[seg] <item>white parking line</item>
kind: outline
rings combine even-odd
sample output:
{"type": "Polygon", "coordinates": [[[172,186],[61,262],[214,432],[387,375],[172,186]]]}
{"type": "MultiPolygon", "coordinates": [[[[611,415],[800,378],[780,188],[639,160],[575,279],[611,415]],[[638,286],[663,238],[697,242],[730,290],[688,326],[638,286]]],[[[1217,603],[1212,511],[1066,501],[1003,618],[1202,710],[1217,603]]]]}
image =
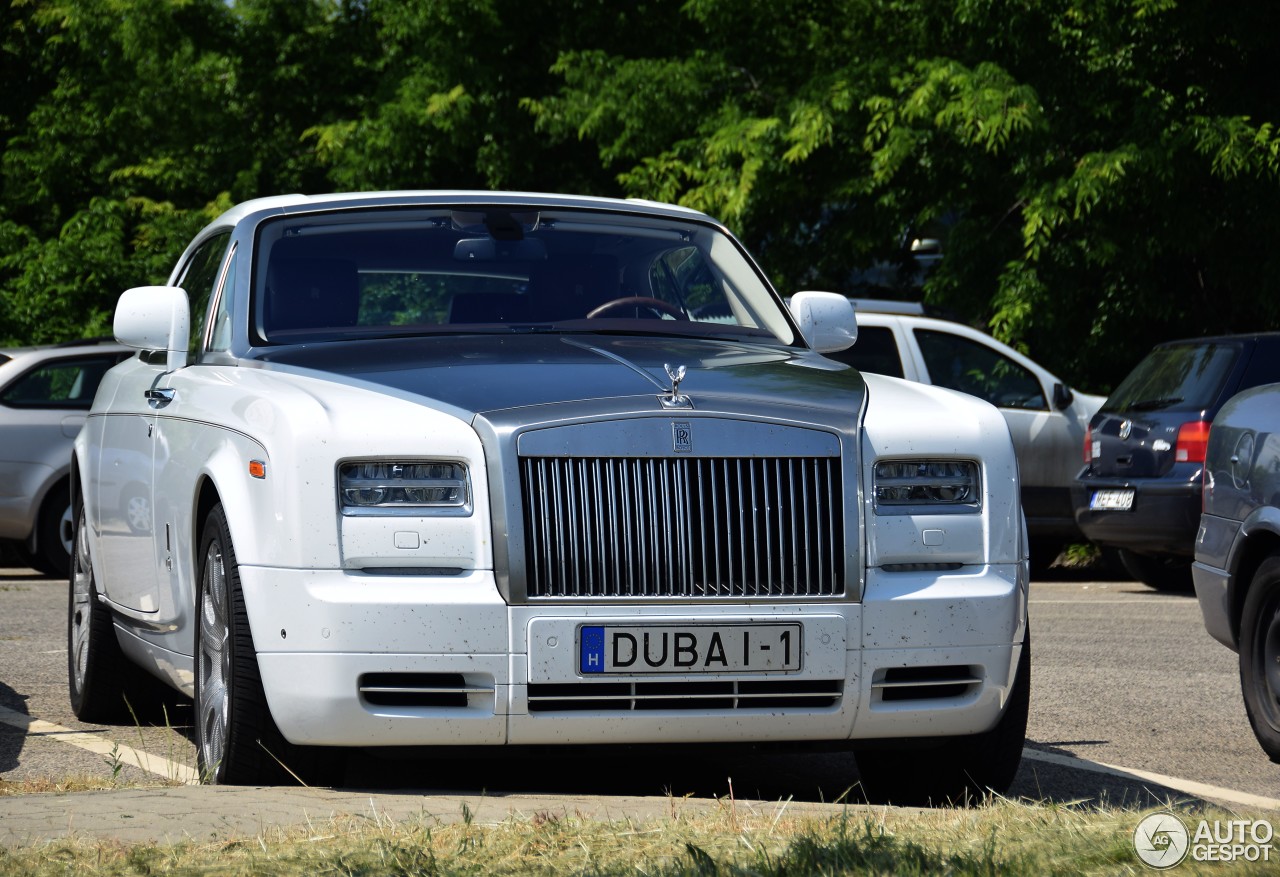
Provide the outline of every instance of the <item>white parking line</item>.
{"type": "Polygon", "coordinates": [[[127,746],[97,735],[64,727],[0,706],[0,722],[25,731],[30,736],[46,736],[108,758],[118,758],[121,763],[132,765],[159,776],[185,784],[197,784],[199,777],[195,769],[127,746]]]}
{"type": "Polygon", "coordinates": [[[1028,747],[1023,750],[1024,758],[1073,769],[1089,771],[1131,780],[1137,778],[1197,797],[1229,802],[1234,804],[1262,809],[1280,810],[1280,799],[1270,798],[1239,791],[1209,785],[1190,780],[1163,775],[1136,769],[1100,763],[1077,757],[1046,752],[1028,747]]]}
{"type": "Polygon", "coordinates": [[[1100,605],[1137,604],[1151,605],[1156,604],[1168,604],[1185,605],[1199,610],[1199,605],[1195,600],[1190,601],[1176,598],[1145,598],[1143,599],[1106,599],[1100,600],[1078,599],[1032,599],[1027,602],[1031,604],[1096,604],[1100,605]]]}

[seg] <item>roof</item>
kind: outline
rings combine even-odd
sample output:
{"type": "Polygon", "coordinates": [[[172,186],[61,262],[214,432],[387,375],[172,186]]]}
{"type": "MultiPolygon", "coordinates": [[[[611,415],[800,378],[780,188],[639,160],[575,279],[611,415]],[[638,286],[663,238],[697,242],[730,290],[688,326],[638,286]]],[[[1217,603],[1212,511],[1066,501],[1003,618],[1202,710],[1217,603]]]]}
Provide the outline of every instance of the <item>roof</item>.
{"type": "Polygon", "coordinates": [[[460,203],[473,204],[514,205],[545,204],[551,206],[640,211],[690,219],[714,220],[704,213],[682,206],[641,199],[623,199],[565,194],[476,190],[406,190],[381,192],[353,192],[312,195],[290,194],[265,197],[242,202],[222,214],[213,224],[224,226],[237,223],[246,216],[263,211],[284,213],[299,212],[330,208],[363,206],[377,207],[446,205],[460,203]]]}

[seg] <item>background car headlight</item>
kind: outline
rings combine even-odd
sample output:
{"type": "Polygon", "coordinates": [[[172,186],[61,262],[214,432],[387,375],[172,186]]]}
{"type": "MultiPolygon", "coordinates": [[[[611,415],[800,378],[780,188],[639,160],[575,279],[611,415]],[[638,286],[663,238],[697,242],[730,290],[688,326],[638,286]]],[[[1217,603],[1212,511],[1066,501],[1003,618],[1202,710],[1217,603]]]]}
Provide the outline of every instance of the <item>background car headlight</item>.
{"type": "Polygon", "coordinates": [[[407,462],[344,462],[339,468],[339,493],[343,514],[383,514],[401,511],[422,514],[443,513],[468,513],[470,509],[470,494],[466,467],[459,463],[444,461],[407,462]]]}
{"type": "Polygon", "coordinates": [[[971,461],[935,460],[892,460],[876,462],[874,473],[874,495],[877,506],[979,507],[980,497],[977,464],[971,461]]]}

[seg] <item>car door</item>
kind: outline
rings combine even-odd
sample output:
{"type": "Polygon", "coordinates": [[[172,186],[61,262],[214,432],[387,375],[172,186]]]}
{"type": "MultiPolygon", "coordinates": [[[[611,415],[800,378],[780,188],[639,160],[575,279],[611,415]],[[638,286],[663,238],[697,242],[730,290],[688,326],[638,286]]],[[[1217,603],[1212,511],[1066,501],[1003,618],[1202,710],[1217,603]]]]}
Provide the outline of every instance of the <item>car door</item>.
{"type": "Polygon", "coordinates": [[[215,292],[230,270],[224,268],[234,257],[227,258],[229,231],[209,237],[195,249],[179,275],[178,283],[188,294],[191,313],[191,332],[188,348],[192,362],[186,368],[162,374],[157,380],[152,402],[157,414],[151,454],[152,522],[155,532],[151,545],[151,561],[156,574],[152,599],[164,620],[177,619],[194,600],[194,595],[179,593],[184,579],[175,558],[178,538],[189,534],[194,488],[199,461],[191,458],[199,431],[212,427],[194,397],[201,382],[197,374],[209,370],[198,363],[206,344],[218,344],[218,324],[225,321],[215,318],[210,328],[206,317],[215,292]]]}
{"type": "Polygon", "coordinates": [[[916,327],[912,330],[931,383],[983,398],[1000,409],[1009,427],[1019,462],[1024,509],[1030,519],[1061,518],[1064,524],[1071,520],[1069,489],[1079,464],[1084,428],[1069,404],[1065,412],[1052,406],[1053,380],[980,339],[944,329],[916,327]]]}
{"type": "Polygon", "coordinates": [[[91,477],[96,483],[97,506],[92,512],[97,524],[97,550],[104,594],[114,603],[142,613],[155,613],[155,573],[152,548],[151,493],[151,464],[156,415],[148,395],[164,372],[164,356],[145,352],[113,372],[114,394],[109,413],[99,418],[100,436],[98,459],[91,466],[91,477]]]}
{"type": "MultiPolygon", "coordinates": [[[[163,476],[171,465],[170,426],[174,417],[172,378],[163,352],[144,353],[132,366],[121,371],[111,412],[103,426],[101,458],[98,465],[99,493],[100,560],[104,570],[104,589],[111,600],[129,609],[155,616],[157,623],[171,619],[176,611],[168,585],[172,569],[174,497],[164,489],[163,476]]],[[[177,278],[194,303],[192,325],[203,327],[204,310],[196,310],[207,303],[227,245],[227,235],[218,235],[196,249],[183,266],[177,278]]]]}

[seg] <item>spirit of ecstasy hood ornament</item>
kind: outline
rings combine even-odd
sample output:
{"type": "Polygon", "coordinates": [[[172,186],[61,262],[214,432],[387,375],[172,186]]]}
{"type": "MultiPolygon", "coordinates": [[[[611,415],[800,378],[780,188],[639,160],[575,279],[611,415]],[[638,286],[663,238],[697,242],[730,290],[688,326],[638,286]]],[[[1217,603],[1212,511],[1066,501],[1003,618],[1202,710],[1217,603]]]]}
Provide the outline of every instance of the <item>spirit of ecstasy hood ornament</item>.
{"type": "Polygon", "coordinates": [[[666,394],[659,397],[660,402],[664,408],[692,408],[692,403],[688,396],[679,392],[680,383],[686,378],[686,365],[673,366],[669,364],[664,364],[664,369],[671,382],[671,388],[666,394]]]}

